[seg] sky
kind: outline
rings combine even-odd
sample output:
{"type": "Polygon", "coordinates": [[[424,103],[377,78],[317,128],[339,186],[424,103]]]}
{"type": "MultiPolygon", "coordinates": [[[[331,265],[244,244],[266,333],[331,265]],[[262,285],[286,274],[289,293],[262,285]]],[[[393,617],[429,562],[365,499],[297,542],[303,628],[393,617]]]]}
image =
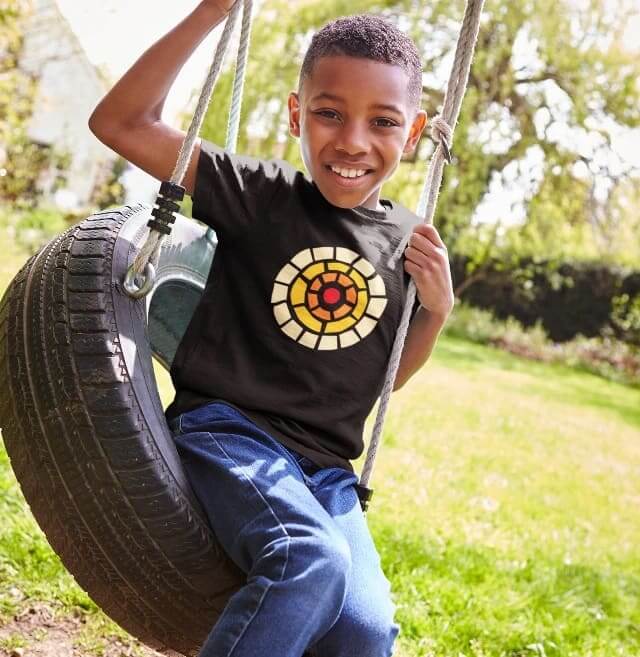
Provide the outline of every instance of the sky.
{"type": "MultiPolygon", "coordinates": [[[[78,37],[90,60],[105,69],[113,80],[117,80],[147,48],[179,22],[198,5],[198,0],[88,0],[57,0],[58,6],[78,37]]],[[[187,109],[194,90],[199,88],[210,65],[220,29],[218,28],[201,44],[180,72],[167,99],[162,119],[175,125],[178,113],[187,109]]],[[[513,221],[521,220],[523,210],[516,209],[525,192],[517,180],[522,177],[517,175],[511,183],[495,185],[476,215],[478,221],[492,221],[497,214],[509,215],[513,221]]],[[[614,141],[614,145],[622,160],[640,167],[640,129],[620,134],[614,141]]],[[[138,188],[141,195],[150,197],[157,185],[153,179],[137,170],[129,175],[128,184],[138,188]]],[[[629,47],[637,48],[640,31],[640,17],[630,22],[623,39],[629,47]]],[[[539,167],[533,154],[531,165],[532,176],[539,167]]],[[[614,10],[616,0],[611,1],[614,10]]],[[[640,11],[640,0],[635,0],[638,4],[640,11]]]]}

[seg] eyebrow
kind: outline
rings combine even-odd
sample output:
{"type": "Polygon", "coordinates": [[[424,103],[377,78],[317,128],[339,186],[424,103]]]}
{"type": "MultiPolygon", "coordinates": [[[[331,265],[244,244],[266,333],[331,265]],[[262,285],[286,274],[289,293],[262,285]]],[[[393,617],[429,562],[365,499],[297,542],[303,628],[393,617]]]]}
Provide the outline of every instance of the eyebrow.
{"type": "MultiPolygon", "coordinates": [[[[397,106],[392,104],[376,103],[376,104],[369,106],[373,109],[384,110],[391,111],[400,115],[404,112],[397,106]]],[[[315,96],[310,100],[314,101],[323,100],[330,100],[340,102],[345,102],[343,98],[339,96],[325,92],[324,92],[315,96]]]]}

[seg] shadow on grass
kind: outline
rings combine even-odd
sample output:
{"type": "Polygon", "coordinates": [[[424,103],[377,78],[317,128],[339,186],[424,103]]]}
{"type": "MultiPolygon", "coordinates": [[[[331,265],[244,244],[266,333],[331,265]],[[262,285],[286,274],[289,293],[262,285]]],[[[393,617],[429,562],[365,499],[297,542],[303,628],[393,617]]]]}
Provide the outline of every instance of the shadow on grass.
{"type": "Polygon", "coordinates": [[[449,539],[430,539],[405,533],[391,525],[381,523],[375,530],[376,542],[382,558],[384,571],[391,581],[403,638],[411,651],[419,645],[417,655],[433,653],[443,657],[463,655],[518,657],[542,656],[640,654],[640,571],[637,564],[613,563],[602,564],[568,563],[559,555],[550,553],[543,545],[533,545],[527,554],[510,553],[479,545],[456,543],[449,539]]]}

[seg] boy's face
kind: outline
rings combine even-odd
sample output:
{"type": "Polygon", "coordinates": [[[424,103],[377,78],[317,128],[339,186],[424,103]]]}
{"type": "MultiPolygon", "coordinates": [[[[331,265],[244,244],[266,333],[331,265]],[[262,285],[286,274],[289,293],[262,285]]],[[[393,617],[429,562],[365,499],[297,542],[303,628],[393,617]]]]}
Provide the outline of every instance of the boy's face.
{"type": "Polygon", "coordinates": [[[327,56],[317,60],[311,74],[303,82],[300,94],[292,92],[289,97],[289,124],[291,135],[300,138],[301,154],[307,170],[321,192],[331,204],[344,208],[363,207],[377,209],[381,186],[393,174],[403,154],[413,150],[426,125],[426,113],[421,110],[416,113],[408,98],[408,76],[402,67],[366,59],[346,56],[327,56]]]}

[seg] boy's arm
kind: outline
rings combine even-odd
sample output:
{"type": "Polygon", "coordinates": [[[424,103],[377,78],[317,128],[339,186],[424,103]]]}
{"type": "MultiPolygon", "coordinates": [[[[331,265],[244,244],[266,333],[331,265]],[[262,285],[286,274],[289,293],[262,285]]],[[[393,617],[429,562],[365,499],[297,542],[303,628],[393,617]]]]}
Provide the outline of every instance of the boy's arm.
{"type": "Polygon", "coordinates": [[[441,330],[446,322],[447,316],[441,316],[433,313],[421,306],[416,313],[409,326],[394,384],[393,391],[397,390],[403,386],[413,374],[421,368],[430,356],[436,343],[441,330]]]}
{"type": "Polygon", "coordinates": [[[455,301],[452,285],[450,266],[446,246],[440,237],[436,228],[431,224],[420,223],[415,226],[409,238],[404,254],[404,270],[411,275],[416,287],[416,296],[420,305],[409,326],[393,390],[399,389],[426,361],[430,356],[440,332],[453,309],[455,301]]]}
{"type": "MultiPolygon", "coordinates": [[[[173,128],[161,120],[162,109],[171,87],[182,67],[196,48],[215,26],[220,23],[234,4],[236,0],[203,0],[185,19],[147,50],[112,88],[96,107],[89,120],[89,127],[99,140],[126,159],[159,180],[169,180],[185,136],[184,132],[173,128]]],[[[183,182],[187,194],[192,196],[201,143],[198,139],[183,182]]]]}

